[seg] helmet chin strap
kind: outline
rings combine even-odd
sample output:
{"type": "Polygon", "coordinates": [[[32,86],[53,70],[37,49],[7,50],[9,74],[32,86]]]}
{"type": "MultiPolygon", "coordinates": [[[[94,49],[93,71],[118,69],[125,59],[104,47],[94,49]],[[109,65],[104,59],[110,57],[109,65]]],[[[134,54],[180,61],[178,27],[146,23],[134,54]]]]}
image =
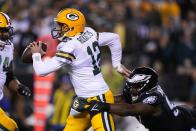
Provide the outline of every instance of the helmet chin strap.
{"type": "Polygon", "coordinates": [[[72,30],[70,29],[65,33],[64,34],[64,35],[56,39],[60,40],[58,41],[63,41],[64,38],[68,36],[66,34],[70,32],[72,30]]]}
{"type": "Polygon", "coordinates": [[[65,37],[69,37],[65,34],[67,34],[74,29],[73,27],[71,28],[67,27],[70,29],[64,33],[63,38],[65,37]]]}

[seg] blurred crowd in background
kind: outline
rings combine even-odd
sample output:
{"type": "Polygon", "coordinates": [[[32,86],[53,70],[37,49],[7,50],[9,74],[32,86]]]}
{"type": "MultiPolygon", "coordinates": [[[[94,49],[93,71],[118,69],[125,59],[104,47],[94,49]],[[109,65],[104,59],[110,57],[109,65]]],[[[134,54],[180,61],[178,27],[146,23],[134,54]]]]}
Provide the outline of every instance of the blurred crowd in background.
{"type": "MultiPolygon", "coordinates": [[[[34,75],[32,67],[32,64],[26,64],[22,63],[20,57],[24,49],[31,41],[42,40],[50,45],[51,55],[55,52],[54,47],[57,45],[58,41],[52,39],[50,33],[53,23],[53,19],[61,9],[68,8],[76,8],[83,12],[87,21],[87,25],[95,29],[99,32],[103,32],[106,31],[118,33],[121,39],[123,51],[123,64],[131,70],[137,66],[149,66],[154,68],[159,74],[159,81],[165,91],[173,101],[182,101],[191,104],[196,104],[196,0],[65,0],[61,1],[49,0],[0,0],[0,10],[8,14],[12,20],[12,24],[14,28],[14,33],[13,42],[15,46],[15,72],[19,79],[33,90],[34,84],[34,75]]],[[[47,130],[59,130],[64,125],[69,109],[71,97],[75,94],[66,72],[66,68],[56,72],[50,101],[52,108],[50,108],[61,114],[49,113],[47,120],[47,130]]],[[[17,95],[12,94],[6,89],[6,95],[3,102],[0,103],[4,108],[8,112],[18,119],[20,128],[31,130],[32,128],[27,121],[26,118],[32,115],[34,109],[33,104],[33,97],[25,100],[17,95]]],[[[102,48],[102,70],[105,79],[114,94],[120,93],[124,83],[124,79],[115,72],[112,68],[110,57],[110,53],[108,48],[102,48]]],[[[121,128],[126,125],[118,123],[117,127],[121,128]]]]}

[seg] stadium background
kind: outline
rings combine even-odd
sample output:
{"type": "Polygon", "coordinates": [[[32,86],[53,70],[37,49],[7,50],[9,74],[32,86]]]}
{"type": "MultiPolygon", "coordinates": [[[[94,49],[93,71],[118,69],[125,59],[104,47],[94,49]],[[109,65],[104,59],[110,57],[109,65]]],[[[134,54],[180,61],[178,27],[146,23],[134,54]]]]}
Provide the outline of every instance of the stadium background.
{"type": "MultiPolygon", "coordinates": [[[[15,72],[20,81],[29,86],[33,92],[35,84],[32,64],[26,64],[22,63],[20,57],[27,44],[33,41],[40,39],[49,42],[51,46],[50,54],[54,53],[54,48],[58,41],[50,39],[50,32],[54,16],[63,8],[77,8],[85,14],[88,26],[95,28],[98,32],[109,31],[119,33],[121,39],[123,50],[123,62],[130,70],[137,66],[152,66],[160,75],[159,81],[171,100],[177,102],[185,102],[188,104],[196,104],[196,17],[196,0],[62,0],[57,1],[53,0],[0,0],[0,10],[8,14],[12,20],[14,31],[14,36],[13,40],[15,47],[15,58],[14,62],[15,72]]],[[[54,79],[52,83],[53,88],[46,95],[49,102],[43,109],[44,115],[44,122],[45,128],[34,128],[34,126],[40,122],[34,116],[35,106],[35,92],[32,97],[27,99],[19,96],[5,88],[5,96],[3,100],[0,104],[14,119],[16,119],[21,131],[42,130],[52,131],[56,129],[60,128],[64,125],[70,104],[71,97],[74,93],[65,68],[54,74],[54,79]]],[[[102,70],[106,81],[111,88],[114,94],[120,93],[124,83],[124,79],[112,70],[109,50],[103,47],[102,59],[102,70]]],[[[115,116],[117,130],[121,131],[128,130],[128,126],[134,125],[138,131],[141,129],[133,124],[132,120],[115,116]]]]}

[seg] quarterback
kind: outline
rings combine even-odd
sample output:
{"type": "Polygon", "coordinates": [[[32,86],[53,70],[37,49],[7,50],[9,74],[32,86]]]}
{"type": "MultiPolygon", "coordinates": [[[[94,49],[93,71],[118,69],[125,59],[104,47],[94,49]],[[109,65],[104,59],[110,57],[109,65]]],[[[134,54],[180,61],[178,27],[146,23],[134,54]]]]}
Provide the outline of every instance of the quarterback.
{"type": "MultiPolygon", "coordinates": [[[[67,8],[59,12],[54,20],[56,24],[56,27],[52,29],[51,35],[61,41],[57,46],[56,55],[46,61],[42,61],[41,57],[42,53],[41,49],[41,45],[34,42],[30,44],[29,48],[31,49],[33,62],[33,66],[36,74],[43,76],[55,71],[62,67],[68,65],[70,69],[69,74],[77,96],[80,97],[86,98],[90,100],[98,100],[102,102],[114,103],[114,99],[112,93],[103,78],[100,67],[100,60],[101,56],[100,47],[103,46],[108,46],[111,52],[112,62],[114,69],[125,77],[129,76],[129,70],[124,67],[121,63],[122,51],[120,40],[118,35],[114,33],[105,32],[101,33],[96,32],[94,29],[85,26],[86,24],[84,15],[80,11],[71,8],[67,8]]],[[[87,130],[91,125],[95,131],[114,131],[114,124],[113,119],[111,114],[107,112],[99,113],[94,116],[90,116],[87,112],[83,112],[76,115],[76,110],[72,108],[68,117],[64,131],[82,131],[87,130]]],[[[76,103],[73,107],[78,105],[76,103]]]]}
{"type": "MultiPolygon", "coordinates": [[[[4,13],[2,12],[0,12],[0,100],[2,100],[3,96],[3,91],[4,85],[5,85],[18,91],[19,94],[26,96],[30,96],[31,94],[31,92],[29,88],[21,84],[15,77],[13,73],[12,67],[13,53],[14,47],[13,49],[13,44],[10,40],[13,32],[9,17],[4,13]]],[[[9,130],[10,131],[14,131],[18,130],[17,124],[16,124],[14,120],[8,117],[1,107],[0,108],[0,130],[5,131],[9,130]]]]}

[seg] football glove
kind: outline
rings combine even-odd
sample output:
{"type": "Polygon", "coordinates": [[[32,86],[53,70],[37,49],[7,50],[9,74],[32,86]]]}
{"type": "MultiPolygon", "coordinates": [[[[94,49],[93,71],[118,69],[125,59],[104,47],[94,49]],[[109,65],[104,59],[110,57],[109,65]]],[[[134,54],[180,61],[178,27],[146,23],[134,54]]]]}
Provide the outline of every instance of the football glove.
{"type": "Polygon", "coordinates": [[[31,96],[31,90],[26,86],[22,84],[20,84],[19,83],[18,88],[17,90],[19,94],[25,96],[29,96],[27,97],[31,96]]]}
{"type": "Polygon", "coordinates": [[[106,112],[104,111],[109,112],[110,110],[110,105],[108,103],[104,103],[97,101],[94,100],[90,102],[90,106],[88,107],[88,111],[91,117],[91,118],[95,115],[101,112],[106,112]]]}
{"type": "Polygon", "coordinates": [[[132,103],[132,98],[130,92],[130,90],[127,85],[123,88],[123,96],[124,100],[128,103],[132,103]]]}
{"type": "Polygon", "coordinates": [[[81,113],[82,112],[84,112],[87,108],[89,106],[86,99],[84,98],[75,96],[74,98],[73,96],[72,107],[71,105],[71,110],[70,114],[73,116],[75,116],[81,113]]]}
{"type": "Polygon", "coordinates": [[[72,104],[72,108],[80,112],[82,112],[86,110],[88,105],[87,100],[85,98],[79,97],[75,97],[72,104]]]}

